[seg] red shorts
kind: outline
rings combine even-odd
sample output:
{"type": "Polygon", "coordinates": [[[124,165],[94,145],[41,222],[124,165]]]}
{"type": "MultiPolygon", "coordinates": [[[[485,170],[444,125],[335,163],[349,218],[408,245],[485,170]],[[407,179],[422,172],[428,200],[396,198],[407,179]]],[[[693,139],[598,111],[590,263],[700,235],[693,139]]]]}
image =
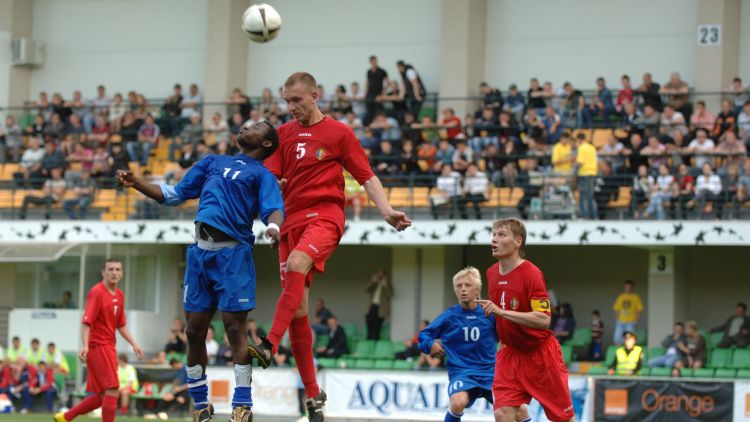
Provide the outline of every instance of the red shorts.
{"type": "MultiPolygon", "coordinates": [[[[295,228],[282,235],[279,245],[279,257],[281,269],[282,287],[285,279],[285,271],[286,263],[291,251],[296,250],[304,253],[313,259],[313,270],[320,273],[323,273],[325,269],[325,263],[333,253],[341,240],[342,234],[338,225],[332,222],[324,220],[317,220],[312,223],[295,228]]],[[[308,287],[312,284],[313,271],[307,273],[306,286],[308,287]]]]}
{"type": "Polygon", "coordinates": [[[559,344],[554,337],[550,337],[539,345],[536,350],[529,352],[523,352],[504,346],[497,354],[493,386],[494,408],[509,407],[517,407],[523,404],[528,404],[532,397],[539,401],[543,408],[548,419],[553,422],[566,421],[574,417],[571,397],[568,384],[568,370],[563,360],[559,344]]]}
{"type": "Polygon", "coordinates": [[[119,390],[118,368],[116,350],[111,346],[94,346],[89,349],[86,360],[88,373],[86,391],[101,395],[105,390],[112,389],[119,390]]]}

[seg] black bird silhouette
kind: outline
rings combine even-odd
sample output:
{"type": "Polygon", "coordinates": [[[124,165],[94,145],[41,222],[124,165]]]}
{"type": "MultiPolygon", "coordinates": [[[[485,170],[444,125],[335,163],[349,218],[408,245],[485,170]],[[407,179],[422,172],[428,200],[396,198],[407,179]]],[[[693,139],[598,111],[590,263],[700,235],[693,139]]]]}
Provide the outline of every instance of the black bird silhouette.
{"type": "Polygon", "coordinates": [[[118,237],[120,236],[120,233],[117,231],[110,231],[113,236],[118,237]]]}
{"type": "Polygon", "coordinates": [[[31,232],[30,230],[28,233],[27,231],[26,238],[29,239],[34,239],[35,237],[31,232]]]}
{"type": "Polygon", "coordinates": [[[675,237],[679,235],[683,229],[683,224],[681,223],[676,223],[678,224],[673,224],[673,232],[670,236],[675,237]]]}
{"type": "Polygon", "coordinates": [[[41,234],[45,234],[48,230],[49,228],[49,224],[47,223],[43,223],[41,226],[41,234]]]}
{"type": "Polygon", "coordinates": [[[170,227],[173,232],[178,233],[180,229],[181,228],[177,225],[173,225],[170,227]]]}
{"type": "Polygon", "coordinates": [[[491,235],[493,230],[492,226],[486,226],[485,225],[484,230],[488,232],[487,233],[491,235]]]}
{"type": "Polygon", "coordinates": [[[619,230],[616,229],[616,228],[612,228],[611,227],[610,232],[614,234],[618,234],[620,233],[619,230]]]}
{"type": "Polygon", "coordinates": [[[737,234],[737,232],[732,229],[728,229],[728,234],[736,236],[737,234]]]}
{"type": "Polygon", "coordinates": [[[15,228],[11,228],[11,231],[15,234],[16,234],[17,237],[23,237],[23,233],[20,233],[22,232],[16,230],[15,228]]]}
{"type": "Polygon", "coordinates": [[[345,224],[344,230],[343,233],[346,234],[346,233],[349,229],[350,228],[349,224],[345,224]]]}
{"type": "Polygon", "coordinates": [[[477,235],[480,233],[477,231],[472,231],[469,236],[468,238],[468,242],[469,244],[478,242],[477,241],[477,235]]]}
{"type": "Polygon", "coordinates": [[[725,229],[721,226],[714,226],[713,229],[720,237],[723,234],[724,230],[725,229]]]}
{"type": "Polygon", "coordinates": [[[156,242],[163,242],[164,240],[164,236],[166,232],[167,231],[162,230],[160,231],[159,231],[156,237],[156,242]]]}
{"type": "Polygon", "coordinates": [[[531,237],[535,237],[534,238],[538,235],[534,232],[530,232],[527,234],[531,237]]]}
{"type": "Polygon", "coordinates": [[[434,230],[430,236],[431,239],[436,240],[438,240],[442,237],[437,234],[434,230]]]}
{"type": "Polygon", "coordinates": [[[649,233],[643,232],[642,232],[643,237],[648,238],[649,238],[650,240],[651,236],[649,233]]]}
{"type": "Polygon", "coordinates": [[[360,243],[365,243],[369,241],[368,236],[369,238],[370,231],[365,231],[360,237],[360,243]]]}
{"type": "Polygon", "coordinates": [[[596,230],[599,231],[601,235],[604,235],[606,233],[607,229],[605,226],[598,226],[597,225],[596,230]]]}
{"type": "Polygon", "coordinates": [[[68,240],[66,239],[68,231],[67,230],[63,230],[59,235],[58,240],[61,242],[68,240]]]}
{"type": "Polygon", "coordinates": [[[655,238],[657,241],[661,241],[665,240],[665,236],[664,236],[659,232],[657,232],[655,236],[655,238]]]}
{"type": "Polygon", "coordinates": [[[145,231],[146,227],[147,226],[143,223],[139,223],[137,227],[137,234],[140,235],[145,231]]]}
{"type": "Polygon", "coordinates": [[[695,244],[697,245],[702,244],[706,244],[705,239],[705,235],[709,232],[704,231],[700,231],[698,235],[696,236],[695,240],[695,244]]]}
{"type": "Polygon", "coordinates": [[[548,240],[550,239],[550,235],[549,235],[545,232],[543,232],[540,234],[540,238],[544,240],[548,240]]]}
{"type": "Polygon", "coordinates": [[[425,232],[417,231],[417,233],[420,237],[425,238],[427,235],[427,233],[425,232]]]}
{"type": "Polygon", "coordinates": [[[191,234],[195,234],[190,229],[184,228],[182,230],[183,233],[190,235],[191,234]]]}
{"type": "Polygon", "coordinates": [[[87,227],[88,228],[85,228],[84,232],[91,234],[93,234],[93,230],[87,227]]]}
{"type": "Polygon", "coordinates": [[[585,231],[583,231],[579,238],[579,244],[589,243],[589,241],[588,237],[591,232],[587,230],[585,231]]]}
{"type": "Polygon", "coordinates": [[[567,223],[559,223],[558,225],[558,229],[557,236],[561,236],[564,234],[568,227],[567,223]]]}
{"type": "Polygon", "coordinates": [[[130,234],[124,231],[123,230],[122,237],[125,239],[129,239],[131,237],[130,234]]]}
{"type": "Polygon", "coordinates": [[[82,227],[79,225],[75,225],[74,227],[73,225],[73,230],[77,232],[76,233],[80,234],[82,231],[82,227]]]}
{"type": "Polygon", "coordinates": [[[457,227],[458,226],[454,223],[452,223],[448,225],[448,228],[447,235],[452,235],[455,231],[457,227]]]}
{"type": "Polygon", "coordinates": [[[378,226],[375,228],[382,236],[385,233],[386,229],[386,227],[384,226],[378,226]]]}

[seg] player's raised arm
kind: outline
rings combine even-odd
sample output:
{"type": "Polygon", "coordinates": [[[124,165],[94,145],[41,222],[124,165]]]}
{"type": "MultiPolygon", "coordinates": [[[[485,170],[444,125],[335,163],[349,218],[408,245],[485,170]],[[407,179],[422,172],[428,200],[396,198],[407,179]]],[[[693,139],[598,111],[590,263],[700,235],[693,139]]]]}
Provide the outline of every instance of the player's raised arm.
{"type": "Polygon", "coordinates": [[[444,352],[441,342],[439,340],[445,330],[445,324],[447,321],[444,311],[425,328],[421,330],[418,336],[418,348],[422,353],[441,356],[444,352]]]}
{"type": "Polygon", "coordinates": [[[116,174],[116,179],[119,184],[124,187],[130,187],[140,192],[146,196],[160,203],[165,203],[165,197],[160,186],[160,185],[148,182],[134,175],[132,171],[118,170],[116,174]]]}

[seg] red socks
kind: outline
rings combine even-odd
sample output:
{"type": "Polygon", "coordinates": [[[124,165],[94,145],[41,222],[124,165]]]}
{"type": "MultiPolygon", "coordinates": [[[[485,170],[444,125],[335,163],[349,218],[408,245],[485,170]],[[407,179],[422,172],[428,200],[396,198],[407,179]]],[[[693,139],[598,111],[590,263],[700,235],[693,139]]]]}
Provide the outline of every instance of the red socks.
{"type": "Polygon", "coordinates": [[[292,320],[289,329],[291,350],[295,358],[299,373],[304,385],[306,396],[310,398],[314,397],[321,392],[317,383],[312,349],[313,343],[313,338],[309,320],[307,316],[292,320]]]}
{"type": "Polygon", "coordinates": [[[123,416],[127,415],[128,407],[121,407],[120,411],[120,415],[123,416]]]}
{"type": "Polygon", "coordinates": [[[114,422],[117,409],[118,396],[104,395],[102,402],[102,422],[114,422]]]}
{"type": "Polygon", "coordinates": [[[277,352],[279,343],[287,330],[302,300],[304,294],[306,275],[299,272],[290,271],[286,273],[286,279],[283,286],[283,290],[278,300],[273,320],[272,326],[268,335],[268,339],[273,345],[273,355],[277,352]]]}
{"type": "Polygon", "coordinates": [[[73,419],[78,416],[87,414],[96,409],[102,406],[102,397],[98,395],[92,395],[87,397],[76,406],[71,409],[71,410],[64,414],[65,419],[68,421],[74,420],[73,419]]]}

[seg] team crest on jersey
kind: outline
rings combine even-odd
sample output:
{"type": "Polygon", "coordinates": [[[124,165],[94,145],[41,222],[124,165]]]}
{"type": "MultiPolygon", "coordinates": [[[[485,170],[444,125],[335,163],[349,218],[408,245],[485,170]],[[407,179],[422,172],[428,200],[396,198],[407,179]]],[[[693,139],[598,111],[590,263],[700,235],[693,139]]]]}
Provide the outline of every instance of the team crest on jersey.
{"type": "Polygon", "coordinates": [[[323,160],[325,157],[327,152],[325,148],[321,147],[319,148],[317,148],[315,152],[315,155],[318,160],[323,160]]]}
{"type": "Polygon", "coordinates": [[[513,297],[510,302],[510,306],[512,310],[516,310],[518,308],[519,304],[519,300],[517,297],[513,297]]]}

